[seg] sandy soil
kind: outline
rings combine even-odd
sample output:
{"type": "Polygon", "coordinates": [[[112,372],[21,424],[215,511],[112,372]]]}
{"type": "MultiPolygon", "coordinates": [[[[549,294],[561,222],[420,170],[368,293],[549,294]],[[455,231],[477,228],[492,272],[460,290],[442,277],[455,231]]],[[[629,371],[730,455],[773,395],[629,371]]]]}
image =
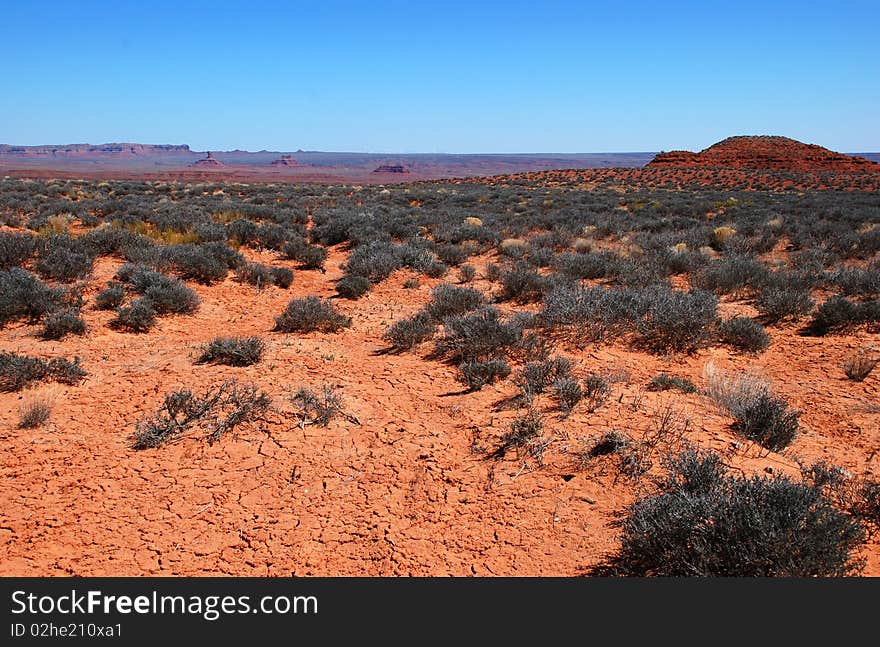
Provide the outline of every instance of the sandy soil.
{"type": "MultiPolygon", "coordinates": [[[[582,371],[613,372],[617,377],[610,400],[593,414],[577,411],[565,421],[547,411],[553,439],[542,467],[509,454],[500,460],[488,460],[478,449],[496,446],[516,411],[495,405],[517,392],[511,381],[464,395],[451,367],[425,357],[429,348],[401,355],[383,354],[382,334],[389,323],[421,307],[438,281],[426,280],[415,290],[401,289],[408,272],[399,272],[358,302],[338,301],[340,308],[353,318],[353,327],[333,335],[272,333],[273,319],[294,296],[331,296],[345,252],[333,250],[325,272],[299,270],[289,291],[273,287],[261,292],[229,280],[211,287],[195,286],[203,302],[194,316],[163,318],[152,332],[142,335],[111,331],[106,325],[111,314],[85,308],[88,336],[47,343],[34,337],[34,327],[15,325],[0,331],[0,348],[45,357],[79,355],[90,374],[80,386],[45,385],[24,393],[0,394],[0,432],[3,478],[0,487],[0,567],[4,575],[576,575],[615,548],[617,515],[642,489],[601,458],[585,470],[577,466],[573,453],[586,440],[615,427],[637,435],[648,431],[671,405],[685,437],[714,447],[733,465],[749,471],[797,471],[797,462],[823,458],[857,474],[880,469],[880,376],[875,372],[863,383],[847,381],[839,365],[859,345],[880,346],[879,335],[816,338],[800,337],[794,328],[769,328],[774,344],[757,358],[715,348],[687,357],[657,358],[619,344],[563,349],[582,371]],[[723,367],[756,367],[802,412],[803,433],[783,455],[761,453],[732,436],[728,419],[700,395],[644,392],[643,387],[658,372],[667,371],[699,381],[707,360],[723,367]],[[262,429],[249,429],[211,446],[197,437],[154,450],[132,451],[126,444],[137,419],[156,410],[164,393],[183,386],[199,390],[230,377],[253,381],[273,395],[278,411],[262,429]],[[349,409],[363,424],[340,420],[326,428],[297,426],[284,395],[302,384],[316,388],[325,383],[341,386],[349,409]],[[218,335],[258,335],[268,343],[263,362],[244,368],[193,365],[198,346],[218,335]],[[57,398],[50,424],[37,430],[16,429],[19,402],[42,392],[57,398]]],[[[88,295],[92,295],[113,275],[118,261],[100,259],[88,295]]],[[[880,575],[880,545],[866,546],[867,575],[880,575]]],[[[751,311],[745,304],[724,303],[724,313],[751,311]]],[[[286,265],[269,254],[248,253],[252,259],[286,265]]]]}

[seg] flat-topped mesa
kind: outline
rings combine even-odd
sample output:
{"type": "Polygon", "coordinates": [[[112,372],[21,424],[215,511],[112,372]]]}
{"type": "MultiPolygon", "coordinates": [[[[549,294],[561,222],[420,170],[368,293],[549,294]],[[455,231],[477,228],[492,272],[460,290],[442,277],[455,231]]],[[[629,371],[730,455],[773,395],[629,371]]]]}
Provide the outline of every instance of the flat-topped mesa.
{"type": "Polygon", "coordinates": [[[410,170],[402,164],[394,164],[392,165],[381,165],[372,171],[375,173],[385,173],[406,174],[410,173],[410,170]]]}
{"type": "Polygon", "coordinates": [[[880,165],[864,158],[842,154],[813,144],[805,144],[789,138],[778,136],[737,136],[728,138],[698,153],[686,151],[671,151],[658,154],[647,166],[648,168],[669,167],[715,167],[772,171],[788,171],[814,173],[830,172],[849,173],[857,172],[880,173],[880,165]]]}
{"type": "Polygon", "coordinates": [[[291,155],[281,155],[281,157],[271,162],[271,166],[282,167],[291,167],[300,165],[298,161],[291,155]]]}
{"type": "Polygon", "coordinates": [[[205,158],[198,160],[190,165],[192,167],[222,167],[225,165],[214,157],[212,153],[209,150],[205,158]]]}
{"type": "Polygon", "coordinates": [[[25,157],[127,157],[141,156],[146,157],[160,155],[188,155],[192,153],[188,145],[119,143],[108,143],[99,145],[85,144],[23,146],[0,144],[0,156],[25,157]]]}

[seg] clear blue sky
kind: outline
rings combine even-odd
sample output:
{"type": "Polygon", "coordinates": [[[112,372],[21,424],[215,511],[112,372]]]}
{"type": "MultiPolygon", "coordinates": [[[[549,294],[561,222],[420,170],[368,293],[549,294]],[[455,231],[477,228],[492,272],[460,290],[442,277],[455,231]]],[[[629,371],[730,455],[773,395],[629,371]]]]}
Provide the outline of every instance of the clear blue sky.
{"type": "Polygon", "coordinates": [[[388,152],[598,152],[700,149],[733,134],[780,134],[845,152],[880,151],[880,1],[629,1],[433,2],[361,1],[245,2],[0,0],[0,143],[27,144],[132,141],[146,143],[189,143],[195,150],[247,149],[388,152]]]}

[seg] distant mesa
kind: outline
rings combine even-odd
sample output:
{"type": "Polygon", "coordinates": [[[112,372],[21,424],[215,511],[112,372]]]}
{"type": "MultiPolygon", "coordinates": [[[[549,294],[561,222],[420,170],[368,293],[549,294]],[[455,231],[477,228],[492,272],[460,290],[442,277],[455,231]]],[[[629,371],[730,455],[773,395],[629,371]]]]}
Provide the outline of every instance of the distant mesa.
{"type": "Polygon", "coordinates": [[[117,143],[108,143],[98,145],[86,144],[19,146],[0,144],[0,156],[11,156],[28,158],[59,157],[68,157],[72,158],[83,157],[93,158],[110,157],[114,158],[125,157],[167,155],[192,154],[188,145],[117,143]]]}
{"type": "Polygon", "coordinates": [[[224,164],[215,158],[211,152],[207,152],[207,154],[205,158],[196,161],[189,166],[194,167],[201,167],[199,168],[208,167],[221,167],[225,166],[224,164]]]}
{"type": "Polygon", "coordinates": [[[281,157],[271,162],[271,166],[280,167],[294,167],[300,165],[298,161],[291,155],[281,155],[281,157]]]}
{"type": "Polygon", "coordinates": [[[391,165],[381,165],[372,171],[375,173],[387,173],[402,174],[406,174],[410,173],[410,170],[402,164],[395,164],[391,165]]]}
{"type": "Polygon", "coordinates": [[[647,164],[647,168],[670,168],[714,167],[770,171],[786,171],[810,173],[820,172],[837,172],[848,173],[857,172],[880,173],[880,164],[861,157],[851,156],[829,150],[817,145],[807,144],[782,136],[734,136],[721,141],[698,153],[686,151],[673,151],[660,153],[647,164]]]}

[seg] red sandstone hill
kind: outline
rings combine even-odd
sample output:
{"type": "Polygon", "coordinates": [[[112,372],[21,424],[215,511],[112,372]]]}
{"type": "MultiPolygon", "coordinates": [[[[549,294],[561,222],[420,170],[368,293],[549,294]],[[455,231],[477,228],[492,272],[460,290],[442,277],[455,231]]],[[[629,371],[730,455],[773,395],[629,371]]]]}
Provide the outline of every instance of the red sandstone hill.
{"type": "Polygon", "coordinates": [[[867,159],[838,153],[817,145],[807,144],[782,136],[738,136],[728,138],[698,153],[686,151],[671,151],[658,154],[646,167],[651,168],[714,167],[771,171],[790,171],[806,173],[820,173],[824,172],[847,173],[859,172],[880,173],[880,165],[867,159]]]}

